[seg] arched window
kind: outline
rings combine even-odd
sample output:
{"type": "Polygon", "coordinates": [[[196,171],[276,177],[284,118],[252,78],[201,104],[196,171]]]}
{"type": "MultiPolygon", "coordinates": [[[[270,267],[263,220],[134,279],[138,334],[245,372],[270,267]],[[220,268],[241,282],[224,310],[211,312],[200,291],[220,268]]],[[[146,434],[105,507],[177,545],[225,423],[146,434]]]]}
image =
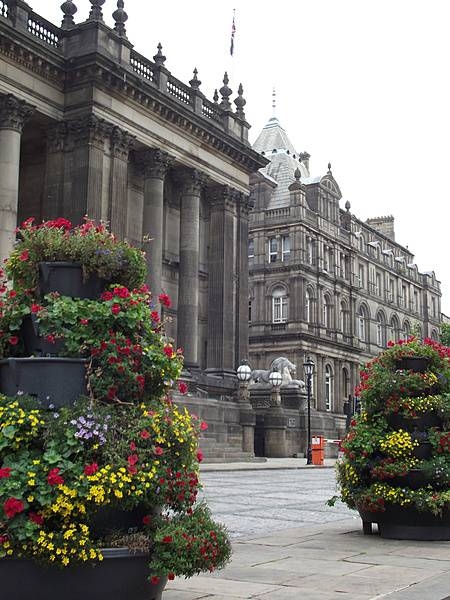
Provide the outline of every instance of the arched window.
{"type": "Polygon", "coordinates": [[[377,345],[381,347],[386,347],[386,320],[383,312],[380,311],[377,315],[376,324],[376,333],[377,331],[376,341],[377,345]]]}
{"type": "Polygon", "coordinates": [[[390,326],[390,332],[391,340],[395,342],[399,340],[400,334],[400,326],[398,318],[395,314],[391,317],[390,326]]]}
{"type": "Polygon", "coordinates": [[[365,240],[363,235],[361,235],[359,239],[359,248],[361,252],[365,252],[365,240]]]}
{"type": "Polygon", "coordinates": [[[342,396],[345,401],[347,401],[350,393],[350,381],[349,372],[347,368],[343,366],[342,373],[342,396]]]}
{"type": "Polygon", "coordinates": [[[431,339],[434,341],[438,341],[438,333],[436,329],[433,329],[431,333],[431,339]]]}
{"type": "Polygon", "coordinates": [[[331,298],[329,294],[324,294],[323,301],[323,308],[322,306],[323,313],[323,324],[326,329],[331,329],[333,325],[332,322],[332,303],[331,298]]]}
{"type": "Polygon", "coordinates": [[[358,327],[357,328],[359,340],[364,342],[368,342],[368,313],[366,308],[362,303],[359,308],[357,319],[358,323],[357,322],[358,327]]]}
{"type": "Polygon", "coordinates": [[[287,313],[288,303],[287,296],[285,288],[281,286],[278,286],[273,289],[272,294],[272,323],[281,323],[287,321],[287,313]]]}
{"type": "Polygon", "coordinates": [[[406,320],[404,321],[403,330],[405,339],[407,339],[411,334],[411,326],[408,320],[406,320]]]}
{"type": "Polygon", "coordinates": [[[306,322],[311,323],[314,321],[314,314],[313,310],[314,296],[313,291],[311,288],[307,288],[305,294],[305,318],[306,322]]]}
{"type": "Polygon", "coordinates": [[[331,411],[333,403],[333,375],[331,367],[328,364],[325,368],[325,407],[327,411],[331,411]]]}
{"type": "Polygon", "coordinates": [[[340,329],[343,334],[349,333],[348,332],[349,328],[348,315],[348,309],[347,304],[345,301],[341,301],[340,308],[340,329]]]}

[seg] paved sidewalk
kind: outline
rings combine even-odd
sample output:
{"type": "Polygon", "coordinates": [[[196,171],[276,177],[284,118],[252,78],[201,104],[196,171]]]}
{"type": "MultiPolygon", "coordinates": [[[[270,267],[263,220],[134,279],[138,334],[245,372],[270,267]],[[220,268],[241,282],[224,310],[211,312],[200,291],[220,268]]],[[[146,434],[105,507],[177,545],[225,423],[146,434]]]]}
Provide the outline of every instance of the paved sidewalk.
{"type": "Polygon", "coordinates": [[[268,458],[260,462],[240,462],[218,463],[201,463],[201,472],[222,471],[266,470],[291,469],[309,469],[334,468],[337,459],[324,459],[324,466],[306,465],[306,458],[268,458]]]}
{"type": "Polygon", "coordinates": [[[340,521],[322,525],[294,528],[251,539],[238,539],[233,542],[234,553],[232,563],[222,572],[194,577],[188,580],[178,579],[170,583],[163,595],[163,600],[231,600],[246,599],[275,600],[334,600],[342,598],[346,600],[450,600],[450,542],[424,542],[381,539],[378,535],[366,536],[362,534],[359,518],[346,518],[340,521]]]}

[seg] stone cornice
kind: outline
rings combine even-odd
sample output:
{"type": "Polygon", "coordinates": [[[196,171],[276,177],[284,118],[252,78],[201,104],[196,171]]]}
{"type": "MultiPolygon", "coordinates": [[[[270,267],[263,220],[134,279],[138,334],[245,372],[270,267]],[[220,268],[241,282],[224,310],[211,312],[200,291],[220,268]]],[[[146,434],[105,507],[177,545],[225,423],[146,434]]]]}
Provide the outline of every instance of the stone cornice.
{"type": "Polygon", "coordinates": [[[9,129],[21,133],[25,122],[32,114],[36,108],[26,102],[17,98],[12,93],[4,96],[0,96],[0,129],[9,129]]]}

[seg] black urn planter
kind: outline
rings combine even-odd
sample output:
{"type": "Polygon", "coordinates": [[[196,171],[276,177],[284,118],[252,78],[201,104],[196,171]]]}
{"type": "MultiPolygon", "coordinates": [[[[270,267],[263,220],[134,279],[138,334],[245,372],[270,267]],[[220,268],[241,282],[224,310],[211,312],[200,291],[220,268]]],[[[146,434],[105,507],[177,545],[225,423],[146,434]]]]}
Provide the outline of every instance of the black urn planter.
{"type": "Polygon", "coordinates": [[[20,331],[20,334],[23,341],[26,353],[31,356],[58,356],[62,351],[64,347],[64,340],[55,340],[54,342],[50,342],[40,335],[37,320],[35,315],[26,315],[23,320],[20,331]]]}
{"type": "Polygon", "coordinates": [[[90,563],[62,568],[44,566],[26,559],[0,559],[0,579],[3,598],[10,600],[23,600],[27,599],[40,600],[116,600],[161,600],[167,579],[162,577],[156,585],[150,582],[149,555],[145,553],[132,553],[123,548],[106,548],[101,550],[105,560],[94,565],[90,563]]]}
{"type": "Polygon", "coordinates": [[[391,539],[403,539],[420,540],[439,541],[450,540],[450,510],[444,510],[442,515],[435,515],[430,512],[419,511],[413,507],[393,505],[386,505],[386,511],[381,513],[377,520],[379,532],[381,537],[391,539]]]}
{"type": "Polygon", "coordinates": [[[87,279],[85,280],[81,263],[73,262],[41,262],[39,265],[39,270],[38,289],[41,297],[51,292],[57,292],[61,295],[84,299],[98,299],[105,288],[108,282],[98,277],[95,273],[91,273],[87,279]]]}
{"type": "Polygon", "coordinates": [[[409,432],[420,431],[424,431],[432,427],[440,427],[442,424],[442,420],[438,414],[433,412],[427,412],[422,415],[413,417],[411,416],[406,416],[396,413],[391,413],[386,416],[387,423],[394,429],[402,429],[409,432]]]}
{"type": "Polygon", "coordinates": [[[8,396],[14,396],[19,392],[34,397],[47,409],[51,404],[56,408],[73,405],[79,397],[88,395],[86,375],[86,360],[76,358],[32,357],[30,358],[9,358],[0,361],[0,392],[8,396]]]}
{"type": "Polygon", "coordinates": [[[395,366],[397,370],[411,370],[417,372],[425,372],[428,368],[430,363],[430,359],[428,357],[412,356],[410,357],[404,357],[400,358],[395,361],[395,366]]]}
{"type": "Polygon", "coordinates": [[[430,483],[430,479],[422,470],[418,469],[412,469],[405,474],[406,475],[393,477],[389,482],[390,485],[398,487],[406,487],[415,490],[426,486],[430,483]]]}
{"type": "Polygon", "coordinates": [[[145,508],[144,506],[139,506],[131,510],[126,510],[116,507],[106,505],[98,508],[98,510],[89,517],[88,523],[92,537],[99,539],[108,535],[113,531],[121,531],[125,533],[133,533],[138,530],[142,530],[144,517],[148,515],[152,516],[161,513],[161,507],[157,507],[152,509],[145,508]]]}

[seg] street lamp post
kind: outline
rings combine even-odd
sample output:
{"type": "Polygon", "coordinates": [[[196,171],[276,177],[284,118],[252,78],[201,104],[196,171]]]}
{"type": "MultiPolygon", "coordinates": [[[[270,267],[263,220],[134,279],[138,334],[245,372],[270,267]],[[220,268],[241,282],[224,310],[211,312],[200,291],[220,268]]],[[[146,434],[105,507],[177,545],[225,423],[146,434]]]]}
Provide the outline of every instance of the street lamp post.
{"type": "Polygon", "coordinates": [[[254,454],[254,433],[256,416],[250,401],[249,381],[251,377],[251,368],[244,360],[237,370],[236,373],[239,383],[239,391],[238,395],[239,409],[239,417],[242,430],[242,451],[254,454]]]}
{"type": "Polygon", "coordinates": [[[307,459],[306,464],[308,465],[312,464],[311,432],[311,388],[312,378],[314,371],[315,365],[309,356],[305,362],[303,366],[306,377],[307,383],[307,459]]]}

